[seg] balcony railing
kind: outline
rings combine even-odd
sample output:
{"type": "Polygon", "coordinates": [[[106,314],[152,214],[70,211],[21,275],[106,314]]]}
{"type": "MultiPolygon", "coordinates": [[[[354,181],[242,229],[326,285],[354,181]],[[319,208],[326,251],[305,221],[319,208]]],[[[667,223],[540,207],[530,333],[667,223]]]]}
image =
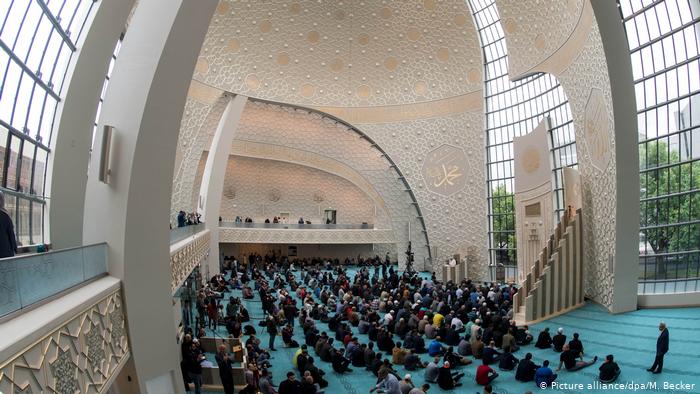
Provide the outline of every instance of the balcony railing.
{"type": "Polygon", "coordinates": [[[170,232],[170,244],[172,245],[182,240],[195,235],[200,232],[205,230],[205,223],[200,223],[198,224],[185,226],[183,227],[173,228],[170,232]]]}
{"type": "Polygon", "coordinates": [[[302,229],[312,230],[325,229],[373,229],[375,225],[366,223],[358,224],[301,224],[279,223],[253,223],[239,222],[241,223],[223,221],[219,223],[219,227],[243,228],[268,229],[293,229],[297,230],[302,229]]]}
{"type": "Polygon", "coordinates": [[[10,314],[58,294],[84,282],[105,275],[107,271],[107,243],[98,244],[52,251],[46,253],[17,256],[0,260],[0,317],[10,314]]]}

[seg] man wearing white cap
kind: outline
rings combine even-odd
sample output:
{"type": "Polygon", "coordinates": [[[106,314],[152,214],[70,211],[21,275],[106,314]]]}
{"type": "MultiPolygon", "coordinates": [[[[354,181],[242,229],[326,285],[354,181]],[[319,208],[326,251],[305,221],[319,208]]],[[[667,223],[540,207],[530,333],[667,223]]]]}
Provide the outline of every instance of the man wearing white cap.
{"type": "Polygon", "coordinates": [[[399,382],[399,388],[401,392],[401,394],[407,394],[415,387],[411,379],[411,375],[410,374],[406,374],[403,379],[399,382]]]}
{"type": "Polygon", "coordinates": [[[560,327],[559,329],[558,327],[557,333],[552,339],[553,346],[555,351],[560,353],[563,351],[563,347],[566,343],[566,335],[563,334],[564,329],[560,327]]]}

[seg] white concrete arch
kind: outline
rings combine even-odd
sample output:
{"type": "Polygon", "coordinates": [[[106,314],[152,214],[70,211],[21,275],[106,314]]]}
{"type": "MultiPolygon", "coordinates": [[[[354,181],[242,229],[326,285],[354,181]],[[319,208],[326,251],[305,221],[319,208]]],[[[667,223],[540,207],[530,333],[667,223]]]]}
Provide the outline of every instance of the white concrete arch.
{"type": "MultiPolygon", "coordinates": [[[[100,155],[92,155],[87,185],[83,226],[83,242],[87,244],[106,241],[108,245],[109,273],[122,279],[125,306],[139,392],[153,393],[183,393],[182,382],[174,336],[168,335],[174,328],[170,290],[168,219],[169,208],[166,202],[170,199],[178,129],[182,115],[190,79],[210,19],[217,4],[215,0],[190,1],[186,0],[154,0],[140,2],[135,12],[114,69],[103,107],[98,129],[107,124],[114,127],[111,152],[109,184],[101,183],[97,177],[100,155]]],[[[102,143],[96,143],[95,152],[100,152],[102,143]]],[[[102,141],[100,132],[95,141],[102,141]]]]}

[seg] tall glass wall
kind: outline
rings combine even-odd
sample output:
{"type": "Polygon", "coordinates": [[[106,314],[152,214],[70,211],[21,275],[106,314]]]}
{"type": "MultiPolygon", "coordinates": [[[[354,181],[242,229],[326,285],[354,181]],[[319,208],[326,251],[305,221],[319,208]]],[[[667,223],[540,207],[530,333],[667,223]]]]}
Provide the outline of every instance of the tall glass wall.
{"type": "Polygon", "coordinates": [[[514,198],[513,138],[531,132],[545,116],[550,118],[550,145],[553,163],[554,205],[553,220],[558,220],[564,208],[562,167],[577,165],[574,129],[568,100],[556,78],[548,74],[539,73],[511,83],[508,74],[508,60],[505,39],[496,5],[494,0],[469,0],[484,51],[487,146],[487,172],[489,212],[490,265],[516,266],[514,198]]]}
{"type": "Polygon", "coordinates": [[[45,180],[47,160],[50,150],[54,117],[57,105],[60,101],[68,64],[83,30],[86,19],[95,2],[91,0],[0,0],[0,188],[6,195],[6,208],[14,221],[18,242],[22,245],[42,243],[44,238],[45,194],[45,180]]]}
{"type": "Polygon", "coordinates": [[[700,45],[700,2],[696,0],[619,0],[619,7],[624,24],[630,49],[636,93],[640,166],[641,215],[639,251],[640,252],[640,280],[671,280],[700,277],[700,45]]]}

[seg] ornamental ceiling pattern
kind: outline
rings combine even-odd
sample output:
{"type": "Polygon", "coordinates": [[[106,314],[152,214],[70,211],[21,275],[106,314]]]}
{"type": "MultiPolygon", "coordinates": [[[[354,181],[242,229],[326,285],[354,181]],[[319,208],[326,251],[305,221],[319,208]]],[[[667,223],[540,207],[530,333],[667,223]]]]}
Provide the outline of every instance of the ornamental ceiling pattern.
{"type": "Polygon", "coordinates": [[[223,90],[276,101],[307,105],[354,107],[393,105],[438,100],[461,95],[482,89],[482,73],[481,48],[467,3],[463,0],[415,0],[410,2],[395,0],[324,0],[312,1],[298,0],[284,1],[222,0],[214,15],[194,73],[194,79],[223,90]]]}
{"type": "Polygon", "coordinates": [[[508,48],[508,67],[511,80],[517,79],[532,71],[537,66],[558,51],[571,36],[579,21],[584,7],[584,0],[496,0],[508,48]]]}

